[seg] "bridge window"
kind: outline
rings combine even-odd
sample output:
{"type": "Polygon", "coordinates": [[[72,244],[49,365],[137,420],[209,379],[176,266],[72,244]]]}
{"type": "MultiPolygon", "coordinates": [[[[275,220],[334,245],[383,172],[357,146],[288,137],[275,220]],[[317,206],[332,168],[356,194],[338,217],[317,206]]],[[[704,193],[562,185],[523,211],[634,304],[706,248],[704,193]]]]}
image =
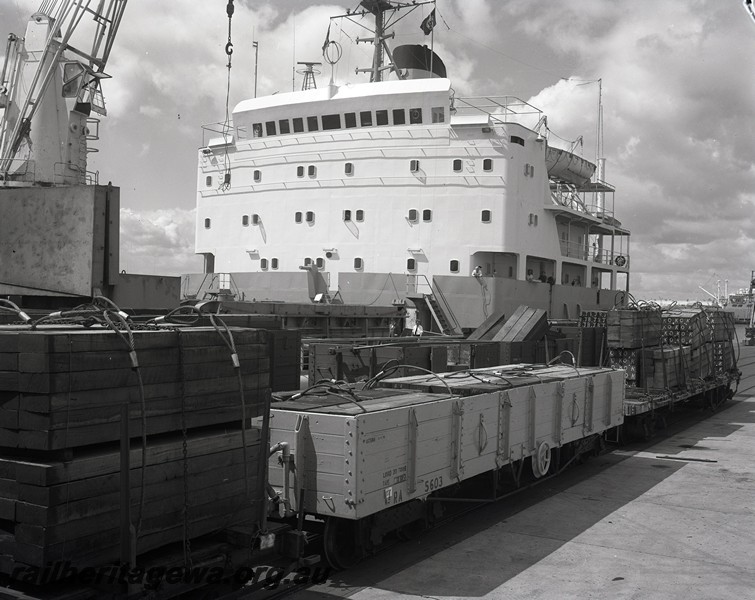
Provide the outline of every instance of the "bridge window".
{"type": "Polygon", "coordinates": [[[319,130],[318,121],[318,117],[314,116],[311,116],[307,117],[307,125],[308,131],[312,132],[317,131],[319,130]]]}
{"type": "Polygon", "coordinates": [[[266,132],[267,136],[275,136],[276,134],[276,125],[275,121],[265,122],[266,132]]]}
{"type": "Polygon", "coordinates": [[[293,118],[293,129],[295,133],[300,133],[304,131],[304,129],[303,118],[299,117],[297,118],[293,118]]]}
{"type": "Polygon", "coordinates": [[[510,138],[510,142],[513,143],[518,144],[524,147],[525,143],[524,139],[518,136],[513,136],[513,134],[510,138]]]}
{"type": "Polygon", "coordinates": [[[256,138],[262,137],[262,124],[260,123],[254,123],[252,127],[253,133],[253,137],[256,138]]]}
{"type": "Polygon", "coordinates": [[[279,131],[281,135],[290,133],[290,124],[289,120],[285,119],[281,120],[279,120],[279,131]]]}
{"type": "Polygon", "coordinates": [[[410,124],[422,124],[422,108],[414,108],[410,110],[410,124]]]}
{"type": "Polygon", "coordinates": [[[454,273],[458,273],[459,271],[459,261],[457,260],[451,260],[450,263],[450,272],[454,273]]]}
{"type": "Polygon", "coordinates": [[[353,128],[357,126],[356,113],[346,113],[344,116],[344,123],[346,128],[353,128]]]}
{"type": "Polygon", "coordinates": [[[432,123],[443,123],[445,119],[444,116],[444,107],[432,107],[432,123]]]}
{"type": "Polygon", "coordinates": [[[341,128],[341,119],[340,114],[332,114],[328,115],[322,115],[322,126],[323,130],[332,130],[341,128]]]}
{"type": "Polygon", "coordinates": [[[406,115],[404,109],[395,109],[391,112],[393,112],[393,125],[404,125],[406,122],[406,115]]]}
{"type": "Polygon", "coordinates": [[[376,125],[380,126],[384,126],[389,124],[388,114],[388,110],[377,110],[375,114],[376,118],[376,125]]]}
{"type": "Polygon", "coordinates": [[[372,115],[371,111],[361,111],[360,114],[360,122],[362,127],[367,127],[372,126],[372,115]]]}

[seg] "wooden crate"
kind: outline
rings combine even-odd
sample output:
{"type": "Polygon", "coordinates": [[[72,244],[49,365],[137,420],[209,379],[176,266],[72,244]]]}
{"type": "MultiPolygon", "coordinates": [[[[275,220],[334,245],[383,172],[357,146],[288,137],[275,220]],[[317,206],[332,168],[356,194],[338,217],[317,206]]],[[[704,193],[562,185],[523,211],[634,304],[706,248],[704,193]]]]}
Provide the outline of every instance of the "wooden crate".
{"type": "Polygon", "coordinates": [[[660,343],[662,327],[661,312],[656,310],[620,308],[608,311],[607,316],[607,344],[609,348],[621,348],[632,349],[656,346],[660,343]]]}

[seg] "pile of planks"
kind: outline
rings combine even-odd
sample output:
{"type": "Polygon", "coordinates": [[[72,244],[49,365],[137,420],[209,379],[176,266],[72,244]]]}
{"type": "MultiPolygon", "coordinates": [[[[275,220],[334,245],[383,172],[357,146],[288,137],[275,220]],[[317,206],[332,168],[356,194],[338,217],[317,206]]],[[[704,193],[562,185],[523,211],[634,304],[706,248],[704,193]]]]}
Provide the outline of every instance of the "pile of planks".
{"type": "Polygon", "coordinates": [[[266,432],[250,420],[267,413],[269,406],[269,349],[266,331],[231,328],[240,367],[235,369],[228,344],[214,328],[198,327],[140,330],[133,331],[133,354],[122,337],[106,329],[41,326],[35,331],[20,327],[0,329],[0,573],[21,565],[40,567],[51,561],[63,560],[79,566],[98,566],[118,558],[119,538],[118,521],[121,508],[119,448],[122,410],[128,407],[131,448],[130,492],[133,521],[140,523],[136,548],[139,553],[213,532],[228,525],[261,518],[264,507],[264,471],[266,432]],[[140,443],[144,422],[148,436],[146,448],[140,443]],[[133,360],[144,384],[140,387],[133,360]]]}
{"type": "Polygon", "coordinates": [[[548,329],[547,312],[542,309],[536,309],[521,304],[507,320],[502,313],[492,315],[468,337],[469,341],[491,341],[500,343],[500,364],[544,362],[550,352],[546,350],[544,338],[548,329]]]}

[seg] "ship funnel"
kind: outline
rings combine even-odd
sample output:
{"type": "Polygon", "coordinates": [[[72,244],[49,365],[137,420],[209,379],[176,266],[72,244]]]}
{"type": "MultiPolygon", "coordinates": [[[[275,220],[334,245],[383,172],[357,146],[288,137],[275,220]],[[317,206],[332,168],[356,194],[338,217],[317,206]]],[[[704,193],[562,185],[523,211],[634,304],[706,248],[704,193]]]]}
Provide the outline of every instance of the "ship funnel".
{"type": "Polygon", "coordinates": [[[446,78],[446,68],[443,62],[435,52],[426,46],[422,45],[402,45],[396,47],[393,51],[393,60],[395,67],[403,73],[405,79],[417,79],[438,77],[441,78],[446,78]]]}

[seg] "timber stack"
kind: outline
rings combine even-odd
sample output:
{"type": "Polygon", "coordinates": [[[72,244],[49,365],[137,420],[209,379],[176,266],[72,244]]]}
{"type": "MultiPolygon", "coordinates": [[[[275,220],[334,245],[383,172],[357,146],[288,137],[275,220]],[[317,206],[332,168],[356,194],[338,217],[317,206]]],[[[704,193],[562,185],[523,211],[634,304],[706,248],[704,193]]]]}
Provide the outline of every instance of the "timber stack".
{"type": "Polygon", "coordinates": [[[79,567],[104,565],[118,560],[120,548],[122,414],[128,409],[128,436],[130,440],[130,508],[136,532],[135,555],[166,546],[188,547],[190,538],[206,535],[240,523],[261,523],[265,509],[264,460],[267,442],[264,421],[251,419],[268,414],[270,399],[270,364],[267,332],[255,329],[196,327],[144,328],[125,333],[101,327],[40,326],[33,330],[27,327],[0,327],[0,574],[21,566],[40,567],[60,561],[79,567]]]}

